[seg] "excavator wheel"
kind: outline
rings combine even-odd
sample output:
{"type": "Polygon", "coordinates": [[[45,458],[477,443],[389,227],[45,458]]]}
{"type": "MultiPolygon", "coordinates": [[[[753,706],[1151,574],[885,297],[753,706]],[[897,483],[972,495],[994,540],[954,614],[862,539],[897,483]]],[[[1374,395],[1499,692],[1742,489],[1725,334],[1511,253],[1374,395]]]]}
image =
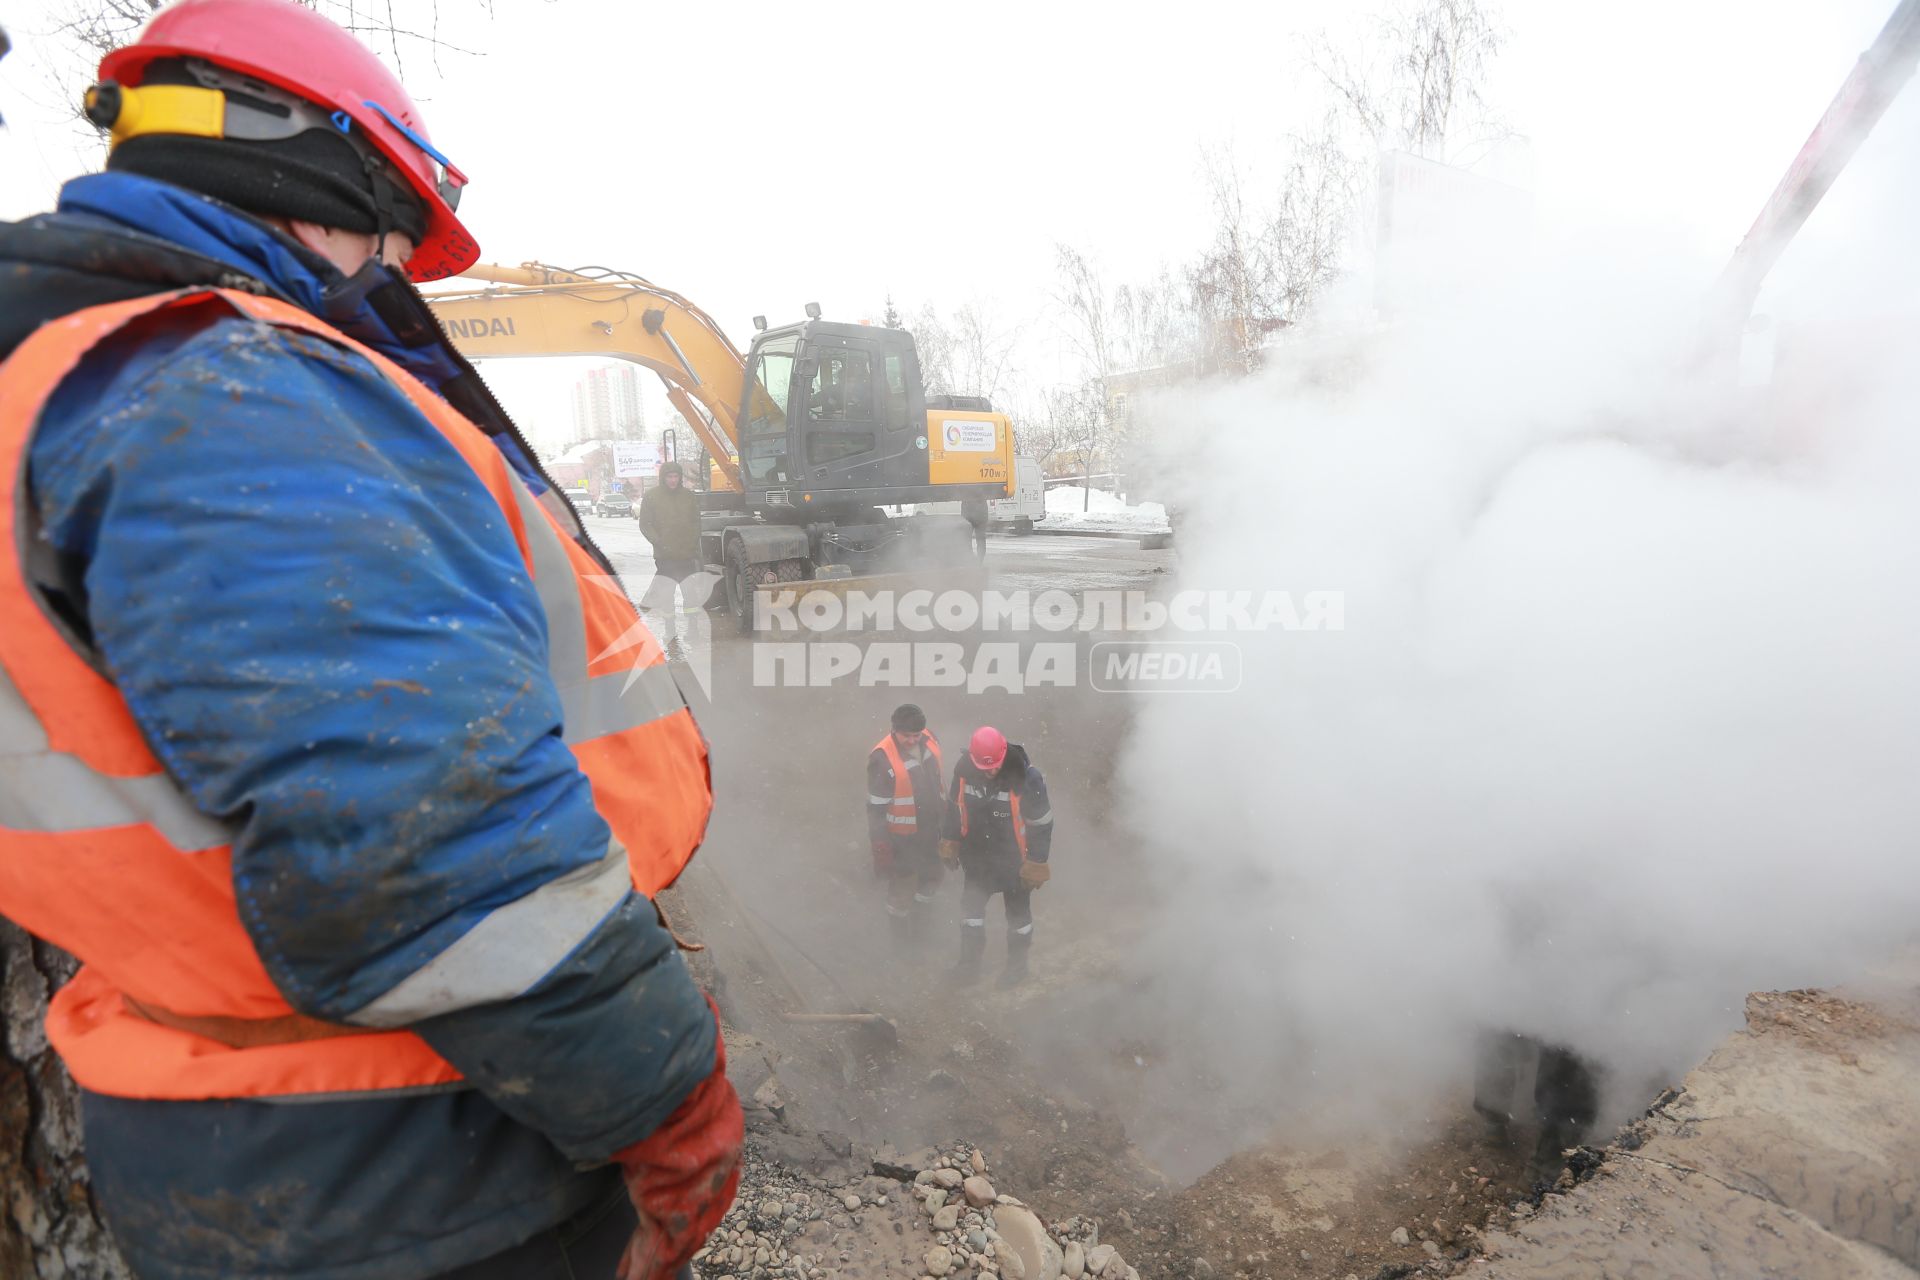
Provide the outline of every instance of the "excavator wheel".
{"type": "Polygon", "coordinates": [[[744,545],[735,543],[728,547],[725,580],[727,606],[743,634],[750,635],[754,633],[753,596],[756,587],[765,584],[803,581],[809,576],[806,560],[797,558],[770,562],[749,563],[744,545]]]}

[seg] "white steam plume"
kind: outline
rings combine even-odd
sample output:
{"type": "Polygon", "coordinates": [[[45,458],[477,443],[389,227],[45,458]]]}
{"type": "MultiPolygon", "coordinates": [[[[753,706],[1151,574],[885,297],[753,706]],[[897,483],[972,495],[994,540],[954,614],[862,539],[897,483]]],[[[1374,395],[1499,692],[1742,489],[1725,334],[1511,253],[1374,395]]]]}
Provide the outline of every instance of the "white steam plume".
{"type": "Polygon", "coordinates": [[[1260,377],[1167,394],[1156,406],[1182,501],[1179,580],[1183,589],[1343,590],[1343,632],[1242,634],[1246,678],[1239,694],[1145,697],[1122,764],[1130,825],[1161,855],[1167,904],[1144,942],[1180,1043],[1240,1097],[1377,1101],[1464,1083],[1475,1029],[1514,1029],[1573,1046],[1601,1061],[1624,1091],[1685,1069],[1737,1020],[1745,991],[1847,980],[1920,931],[1920,361],[1881,328],[1873,347],[1905,358],[1847,359],[1862,299],[1806,299],[1765,390],[1689,364],[1702,316],[1697,280],[1636,255],[1593,252],[1485,286],[1438,317],[1298,342],[1260,377]]]}

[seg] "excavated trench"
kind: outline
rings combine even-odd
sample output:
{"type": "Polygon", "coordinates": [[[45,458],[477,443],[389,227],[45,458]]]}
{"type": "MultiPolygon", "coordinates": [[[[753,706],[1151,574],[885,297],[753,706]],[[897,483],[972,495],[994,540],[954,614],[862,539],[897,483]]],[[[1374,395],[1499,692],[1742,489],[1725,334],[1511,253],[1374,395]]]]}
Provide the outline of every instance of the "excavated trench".
{"type": "MultiPolygon", "coordinates": [[[[1738,1259],[1741,1240],[1768,1257],[1767,1225],[1729,1226],[1748,1205],[1678,1170],[1686,1160],[1621,1150],[1575,1162],[1590,1178],[1541,1200],[1523,1170],[1530,1132],[1513,1148],[1489,1143],[1468,1106],[1468,1081],[1357,1114],[1342,1105],[1343,1084],[1305,1059],[1251,1071],[1192,1030],[1193,1003],[1140,946],[1155,916],[1152,851],[1115,826],[1114,766],[1132,714],[1127,699],[1082,688],[1029,690],[1020,697],[967,697],[963,690],[753,687],[749,645],[726,641],[716,647],[711,696],[700,715],[714,747],[719,808],[703,856],[666,903],[683,931],[710,945],[695,967],[715,987],[730,1026],[731,1060],[764,1159],[839,1176],[869,1173],[873,1160],[932,1145],[977,1144],[1008,1186],[1050,1222],[1092,1216],[1142,1276],[1379,1278],[1485,1270],[1506,1277],[1609,1273],[1604,1239],[1658,1219],[1664,1204],[1694,1216],[1668,1229],[1713,1239],[1715,1265],[1738,1259]],[[1035,977],[1014,992],[956,989],[945,974],[957,944],[956,887],[945,885],[924,951],[903,958],[890,950],[880,890],[869,870],[861,805],[864,759],[897,701],[920,701],[943,740],[956,744],[982,718],[1026,744],[1048,777],[1058,818],[1054,880],[1036,896],[1035,977]],[[897,1038],[858,1024],[792,1024],[784,1014],[856,1012],[884,1015],[897,1038]]],[[[1813,1277],[1912,1275],[1913,1252],[1920,1197],[1910,1175],[1887,1168],[1883,1149],[1813,1183],[1861,1205],[1827,1217],[1869,1223],[1853,1235],[1801,1239],[1792,1274],[1813,1277]],[[1888,1175],[1877,1191],[1859,1183],[1876,1169],[1888,1175]]],[[[1841,1048],[1864,1074],[1820,1089],[1911,1082],[1920,1048],[1904,1042],[1892,1049],[1841,1048]]],[[[1820,1231],[1819,1216],[1753,1173],[1741,1193],[1820,1231]]],[[[1818,1153],[1822,1122],[1811,1112],[1793,1138],[1818,1153]]],[[[1787,1113],[1808,1100],[1772,1091],[1766,1103],[1787,1113]]],[[[1745,1275],[1752,1271],[1675,1268],[1660,1274],[1745,1275]]],[[[1912,1155],[1914,1123],[1908,1101],[1901,1150],[1912,1155]]]]}
{"type": "Polygon", "coordinates": [[[1092,1214],[1143,1274],[1370,1275],[1396,1224],[1470,1209],[1455,1183],[1466,1181],[1477,1221],[1523,1190],[1499,1152],[1477,1149],[1459,1097],[1382,1126],[1364,1149],[1324,1116],[1319,1093],[1217,1073],[1181,1034],[1182,992],[1158,977],[1137,944],[1155,917],[1151,851],[1113,826],[1115,761],[1132,715],[1127,699],[1086,689],[1042,689],[993,700],[952,691],[839,688],[745,689],[752,668],[745,642],[718,646],[711,701],[701,715],[714,746],[719,807],[704,854],[667,906],[710,950],[696,965],[715,987],[736,1039],[731,1059],[737,1082],[784,1157],[818,1164],[823,1148],[853,1167],[873,1153],[958,1141],[980,1145],[1006,1182],[1050,1220],[1092,1214]],[[861,807],[864,759],[898,700],[918,700],[944,741],[962,740],[977,719],[992,718],[1046,771],[1058,819],[1054,880],[1036,896],[1035,976],[1019,990],[954,989],[945,973],[957,944],[957,888],[945,885],[924,951],[903,960],[890,951],[879,887],[870,875],[861,807]],[[783,1014],[862,1010],[886,1016],[898,1031],[893,1046],[855,1025],[794,1025],[783,1014]]]}

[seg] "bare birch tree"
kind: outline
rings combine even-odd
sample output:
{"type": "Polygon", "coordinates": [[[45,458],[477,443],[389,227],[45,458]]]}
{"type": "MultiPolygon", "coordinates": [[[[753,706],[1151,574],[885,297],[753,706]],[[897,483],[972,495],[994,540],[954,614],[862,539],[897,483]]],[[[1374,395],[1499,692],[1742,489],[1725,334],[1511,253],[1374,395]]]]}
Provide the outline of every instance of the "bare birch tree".
{"type": "Polygon", "coordinates": [[[993,303],[976,299],[963,305],[947,317],[931,304],[923,306],[910,326],[919,356],[923,382],[928,395],[944,394],[997,397],[1012,371],[1021,336],[1020,328],[1004,323],[993,303]]]}
{"type": "Polygon", "coordinates": [[[1062,243],[1056,246],[1057,290],[1055,298],[1065,318],[1064,331],[1080,365],[1084,393],[1078,400],[1061,408],[1081,439],[1085,509],[1090,509],[1091,477],[1095,458],[1112,444],[1113,424],[1111,409],[1112,382],[1117,371],[1111,292],[1097,266],[1080,251],[1062,243]]]}
{"type": "Polygon", "coordinates": [[[1314,135],[1288,139],[1285,164],[1255,200],[1247,191],[1259,182],[1247,174],[1230,151],[1209,153],[1203,162],[1214,198],[1215,225],[1211,244],[1191,268],[1188,275],[1206,370],[1245,373],[1257,367],[1270,333],[1300,320],[1341,269],[1341,251],[1357,198],[1357,165],[1341,146],[1330,125],[1314,135]]]}
{"type": "Polygon", "coordinates": [[[1470,158],[1465,154],[1508,134],[1483,93],[1487,72],[1506,41],[1505,31],[1488,0],[1404,0],[1399,6],[1378,18],[1371,37],[1338,45],[1323,33],[1310,46],[1307,60],[1333,93],[1340,112],[1378,149],[1399,149],[1449,164],[1470,158]]]}

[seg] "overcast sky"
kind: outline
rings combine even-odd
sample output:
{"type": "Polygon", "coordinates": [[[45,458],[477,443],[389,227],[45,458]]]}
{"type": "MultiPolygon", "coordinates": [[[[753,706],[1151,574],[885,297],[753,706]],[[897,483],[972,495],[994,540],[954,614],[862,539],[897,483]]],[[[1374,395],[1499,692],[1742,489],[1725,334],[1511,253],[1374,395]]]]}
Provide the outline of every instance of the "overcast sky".
{"type": "MultiPolygon", "coordinates": [[[[783,321],[818,299],[831,317],[877,317],[889,293],[903,310],[986,302],[1024,332],[1039,362],[1054,339],[1049,303],[1057,241],[1085,248],[1117,279],[1187,260],[1207,239],[1207,201],[1199,180],[1201,148],[1229,143],[1255,172],[1288,132],[1311,127],[1321,98],[1300,56],[1300,39],[1318,29],[1353,30],[1367,6],[1314,0],[1246,5],[842,4],[825,7],[498,0],[491,20],[478,5],[441,0],[442,34],[481,55],[401,53],[436,140],[473,179],[462,210],[489,260],[614,265],[686,292],[743,343],[755,312],[783,321]]],[[[1488,93],[1526,141],[1541,237],[1643,235],[1712,269],[1733,246],[1858,55],[1890,13],[1894,0],[1516,0],[1501,9],[1510,34],[1488,93]]],[[[68,0],[29,0],[6,11],[17,53],[1,67],[0,217],[49,206],[61,177],[97,162],[98,149],[57,118],[45,35],[68,0]]],[[[1896,145],[1883,135],[1869,145],[1793,255],[1804,264],[1869,221],[1911,217],[1886,186],[1898,175],[1896,145]]],[[[1882,134],[1913,139],[1917,95],[1909,93],[1882,134]]],[[[561,382],[521,376],[512,398],[524,413],[528,388],[561,382]]]]}

